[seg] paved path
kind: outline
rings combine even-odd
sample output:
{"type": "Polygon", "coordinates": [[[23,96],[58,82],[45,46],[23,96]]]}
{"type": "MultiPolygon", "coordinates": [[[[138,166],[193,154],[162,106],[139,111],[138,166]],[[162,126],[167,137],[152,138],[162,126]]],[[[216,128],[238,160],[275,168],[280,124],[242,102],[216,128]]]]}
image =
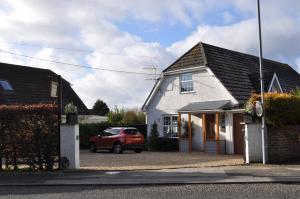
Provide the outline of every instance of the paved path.
{"type": "Polygon", "coordinates": [[[300,170],[299,166],[280,167],[274,166],[270,167],[256,166],[244,166],[242,167],[230,167],[208,168],[172,169],[137,171],[68,171],[33,173],[20,172],[14,173],[0,173],[0,186],[21,185],[103,185],[139,185],[162,184],[185,184],[218,183],[229,183],[272,182],[287,182],[300,183],[300,170]]]}

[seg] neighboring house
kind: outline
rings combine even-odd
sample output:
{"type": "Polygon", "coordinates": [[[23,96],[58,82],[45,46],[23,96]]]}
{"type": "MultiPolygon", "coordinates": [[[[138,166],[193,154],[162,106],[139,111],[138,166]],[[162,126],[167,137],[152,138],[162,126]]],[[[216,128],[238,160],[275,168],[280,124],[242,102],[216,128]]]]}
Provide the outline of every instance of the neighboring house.
{"type": "MultiPolygon", "coordinates": [[[[148,136],[151,131],[151,126],[155,121],[158,125],[159,135],[172,138],[177,138],[179,133],[185,130],[177,126],[181,126],[190,119],[193,123],[193,135],[190,139],[191,144],[191,149],[195,151],[203,151],[215,153],[239,154],[243,153],[243,141],[244,137],[242,132],[243,126],[240,124],[243,122],[244,102],[249,99],[252,92],[260,93],[259,66],[259,61],[258,57],[225,49],[200,42],[163,71],[143,106],[143,110],[147,113],[148,136]]],[[[289,65],[270,60],[263,59],[264,69],[264,80],[265,92],[288,92],[300,85],[300,75],[292,68],[289,65]]]]}
{"type": "MultiPolygon", "coordinates": [[[[17,65],[8,64],[4,63],[0,63],[0,104],[24,104],[47,103],[58,103],[57,83],[58,79],[58,75],[50,70],[17,65]]],[[[78,110],[79,118],[79,122],[82,120],[89,120],[87,119],[93,115],[89,115],[89,111],[85,105],[79,97],[72,88],[70,83],[62,78],[62,104],[63,108],[66,104],[73,102],[77,106],[78,110]]],[[[62,119],[64,121],[65,116],[63,116],[62,119]]]]}

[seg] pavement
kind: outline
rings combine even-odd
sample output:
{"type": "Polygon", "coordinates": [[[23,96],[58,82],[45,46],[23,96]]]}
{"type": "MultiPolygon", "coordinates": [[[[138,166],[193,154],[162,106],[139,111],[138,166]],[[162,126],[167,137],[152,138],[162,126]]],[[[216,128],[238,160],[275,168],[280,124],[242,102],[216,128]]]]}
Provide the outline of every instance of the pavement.
{"type": "Polygon", "coordinates": [[[4,172],[0,173],[0,186],[49,186],[72,185],[90,185],[113,186],[120,185],[124,186],[133,185],[155,185],[202,184],[217,184],[240,183],[300,183],[300,165],[271,166],[255,165],[246,166],[213,167],[211,168],[190,168],[172,169],[150,170],[124,171],[100,171],[82,170],[46,172],[4,172]]]}

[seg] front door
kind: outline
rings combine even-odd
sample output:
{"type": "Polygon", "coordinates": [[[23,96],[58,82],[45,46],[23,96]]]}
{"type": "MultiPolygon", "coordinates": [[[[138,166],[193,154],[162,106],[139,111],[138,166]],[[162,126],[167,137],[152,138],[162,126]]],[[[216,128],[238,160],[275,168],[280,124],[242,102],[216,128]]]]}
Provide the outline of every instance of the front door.
{"type": "Polygon", "coordinates": [[[233,114],[233,125],[234,143],[234,153],[237,154],[243,154],[244,152],[244,135],[243,131],[244,125],[240,123],[244,122],[244,119],[243,114],[239,113],[237,114],[233,114]]]}

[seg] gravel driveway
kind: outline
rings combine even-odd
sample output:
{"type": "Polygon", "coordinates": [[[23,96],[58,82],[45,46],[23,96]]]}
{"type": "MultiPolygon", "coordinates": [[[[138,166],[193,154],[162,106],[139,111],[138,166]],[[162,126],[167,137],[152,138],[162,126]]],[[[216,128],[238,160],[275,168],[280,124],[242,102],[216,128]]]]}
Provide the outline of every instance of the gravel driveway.
{"type": "Polygon", "coordinates": [[[194,152],[190,154],[186,153],[172,152],[151,152],[145,151],[138,154],[130,151],[126,151],[122,154],[116,154],[105,152],[90,153],[88,150],[82,150],[80,154],[80,165],[82,169],[110,170],[134,170],[155,169],[178,168],[197,168],[204,167],[227,166],[242,165],[244,162],[241,155],[215,155],[207,154],[200,152],[194,152]]]}

